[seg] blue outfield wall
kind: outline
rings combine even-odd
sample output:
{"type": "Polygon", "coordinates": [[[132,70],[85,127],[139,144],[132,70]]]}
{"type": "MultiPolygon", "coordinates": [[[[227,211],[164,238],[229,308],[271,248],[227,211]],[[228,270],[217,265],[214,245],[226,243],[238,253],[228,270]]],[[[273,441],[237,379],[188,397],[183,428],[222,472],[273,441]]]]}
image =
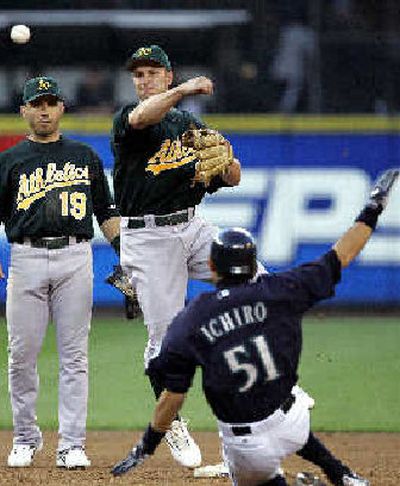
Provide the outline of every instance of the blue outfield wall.
{"type": "MultiPolygon", "coordinates": [[[[387,168],[400,165],[400,137],[395,134],[314,134],[286,133],[282,134],[228,134],[237,156],[242,161],[243,173],[240,187],[220,191],[215,195],[207,197],[200,210],[203,215],[220,226],[242,226],[248,228],[257,238],[260,258],[270,271],[277,271],[315,258],[328,249],[352,222],[365,201],[373,180],[379,172],[387,168]]],[[[360,257],[345,271],[336,296],[331,302],[341,304],[358,304],[367,303],[400,305],[400,191],[399,184],[395,190],[377,231],[360,257]]],[[[95,304],[110,305],[123,302],[118,293],[102,282],[117,259],[109,246],[104,244],[98,232],[94,244],[95,304]]],[[[90,135],[86,136],[71,134],[73,138],[86,142],[99,152],[111,180],[112,160],[108,135],[90,135]]],[[[189,298],[210,285],[190,281],[188,293],[189,298]]],[[[7,261],[8,249],[3,244],[2,262],[7,261]]],[[[0,286],[0,298],[4,300],[5,288],[4,281],[0,286]]]]}

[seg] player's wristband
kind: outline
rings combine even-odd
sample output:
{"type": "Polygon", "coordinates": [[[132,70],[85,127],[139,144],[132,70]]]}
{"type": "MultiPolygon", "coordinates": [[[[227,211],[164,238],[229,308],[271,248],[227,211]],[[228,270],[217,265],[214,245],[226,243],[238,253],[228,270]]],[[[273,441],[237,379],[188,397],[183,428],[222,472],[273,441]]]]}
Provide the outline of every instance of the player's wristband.
{"type": "Polygon", "coordinates": [[[369,206],[371,205],[366,205],[360,213],[356,219],[355,222],[362,222],[368,226],[373,230],[375,230],[377,223],[379,215],[381,214],[383,210],[382,206],[375,207],[369,206]]]}
{"type": "Polygon", "coordinates": [[[149,422],[149,424],[142,438],[143,450],[145,454],[152,455],[158,446],[165,435],[165,432],[159,432],[154,429],[149,422]]]}
{"type": "Polygon", "coordinates": [[[120,237],[119,235],[115,237],[110,243],[114,250],[118,257],[119,255],[120,257],[120,237]]]}

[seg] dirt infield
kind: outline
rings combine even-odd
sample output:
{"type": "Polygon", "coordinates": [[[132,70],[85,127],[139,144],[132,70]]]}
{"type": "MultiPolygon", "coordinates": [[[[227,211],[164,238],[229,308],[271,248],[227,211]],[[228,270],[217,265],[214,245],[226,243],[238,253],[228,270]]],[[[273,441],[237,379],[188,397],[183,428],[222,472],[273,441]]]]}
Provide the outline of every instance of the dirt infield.
{"type": "MultiPolygon", "coordinates": [[[[60,470],[55,467],[55,453],[56,435],[52,433],[45,433],[45,445],[43,451],[37,454],[33,467],[18,470],[5,467],[11,440],[11,432],[0,432],[0,485],[43,485],[50,486],[71,485],[84,486],[105,484],[120,485],[148,485],[171,486],[188,485],[209,486],[228,485],[231,481],[224,479],[194,479],[190,471],[179,467],[172,459],[166,446],[162,445],[154,457],[150,458],[140,469],[121,478],[112,478],[109,473],[111,465],[124,456],[135,441],[140,437],[140,433],[120,432],[91,432],[88,437],[87,450],[93,465],[88,471],[70,471],[60,470]]],[[[372,486],[400,486],[400,434],[342,433],[318,434],[337,455],[360,473],[370,479],[372,486]]],[[[203,451],[203,463],[214,463],[219,461],[219,446],[216,433],[194,433],[203,451]]],[[[295,472],[304,470],[319,473],[318,469],[294,456],[285,462],[285,471],[291,482],[295,472]]]]}

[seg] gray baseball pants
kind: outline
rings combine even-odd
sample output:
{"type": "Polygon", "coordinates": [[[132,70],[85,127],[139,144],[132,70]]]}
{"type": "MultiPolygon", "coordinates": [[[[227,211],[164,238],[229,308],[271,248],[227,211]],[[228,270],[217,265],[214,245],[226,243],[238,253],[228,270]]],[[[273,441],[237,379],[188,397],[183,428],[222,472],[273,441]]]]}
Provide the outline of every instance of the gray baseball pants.
{"type": "Polygon", "coordinates": [[[187,289],[188,279],[211,280],[211,272],[208,266],[208,260],[211,242],[217,233],[218,228],[195,215],[190,221],[172,226],[151,226],[151,222],[146,228],[134,229],[127,228],[129,218],[121,218],[121,264],[132,278],[132,283],[136,288],[139,302],[143,312],[145,325],[148,331],[148,341],[144,356],[145,367],[147,368],[149,361],[159,354],[162,341],[169,325],[177,313],[184,307],[187,289]]]}
{"type": "Polygon", "coordinates": [[[93,277],[91,245],[87,242],[72,244],[60,249],[33,248],[24,244],[12,244],[7,293],[6,313],[9,341],[9,384],[14,426],[14,443],[38,443],[41,439],[41,433],[36,420],[36,403],[39,386],[39,379],[37,371],[37,359],[51,317],[56,327],[56,335],[59,360],[59,440],[58,449],[62,450],[75,445],[83,445],[86,434],[87,400],[88,396],[88,361],[87,357],[88,339],[92,309],[93,277]]]}

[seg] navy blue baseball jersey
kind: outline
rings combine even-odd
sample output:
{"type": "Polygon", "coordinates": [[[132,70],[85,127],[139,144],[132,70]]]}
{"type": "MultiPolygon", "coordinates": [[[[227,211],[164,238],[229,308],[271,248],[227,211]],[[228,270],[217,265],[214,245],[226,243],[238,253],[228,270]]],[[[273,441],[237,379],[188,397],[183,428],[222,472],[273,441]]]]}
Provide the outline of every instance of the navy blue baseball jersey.
{"type": "Polygon", "coordinates": [[[301,320],[303,315],[314,303],[333,295],[336,283],[340,280],[341,266],[335,250],[331,250],[318,260],[299,266],[289,271],[261,276],[256,282],[243,284],[226,288],[221,286],[214,291],[205,293],[196,298],[174,319],[167,332],[156,367],[162,375],[166,390],[183,394],[190,388],[197,366],[201,366],[203,389],[207,400],[218,420],[229,423],[244,423],[262,420],[276,409],[289,395],[298,378],[297,372],[302,346],[301,320]]]}

